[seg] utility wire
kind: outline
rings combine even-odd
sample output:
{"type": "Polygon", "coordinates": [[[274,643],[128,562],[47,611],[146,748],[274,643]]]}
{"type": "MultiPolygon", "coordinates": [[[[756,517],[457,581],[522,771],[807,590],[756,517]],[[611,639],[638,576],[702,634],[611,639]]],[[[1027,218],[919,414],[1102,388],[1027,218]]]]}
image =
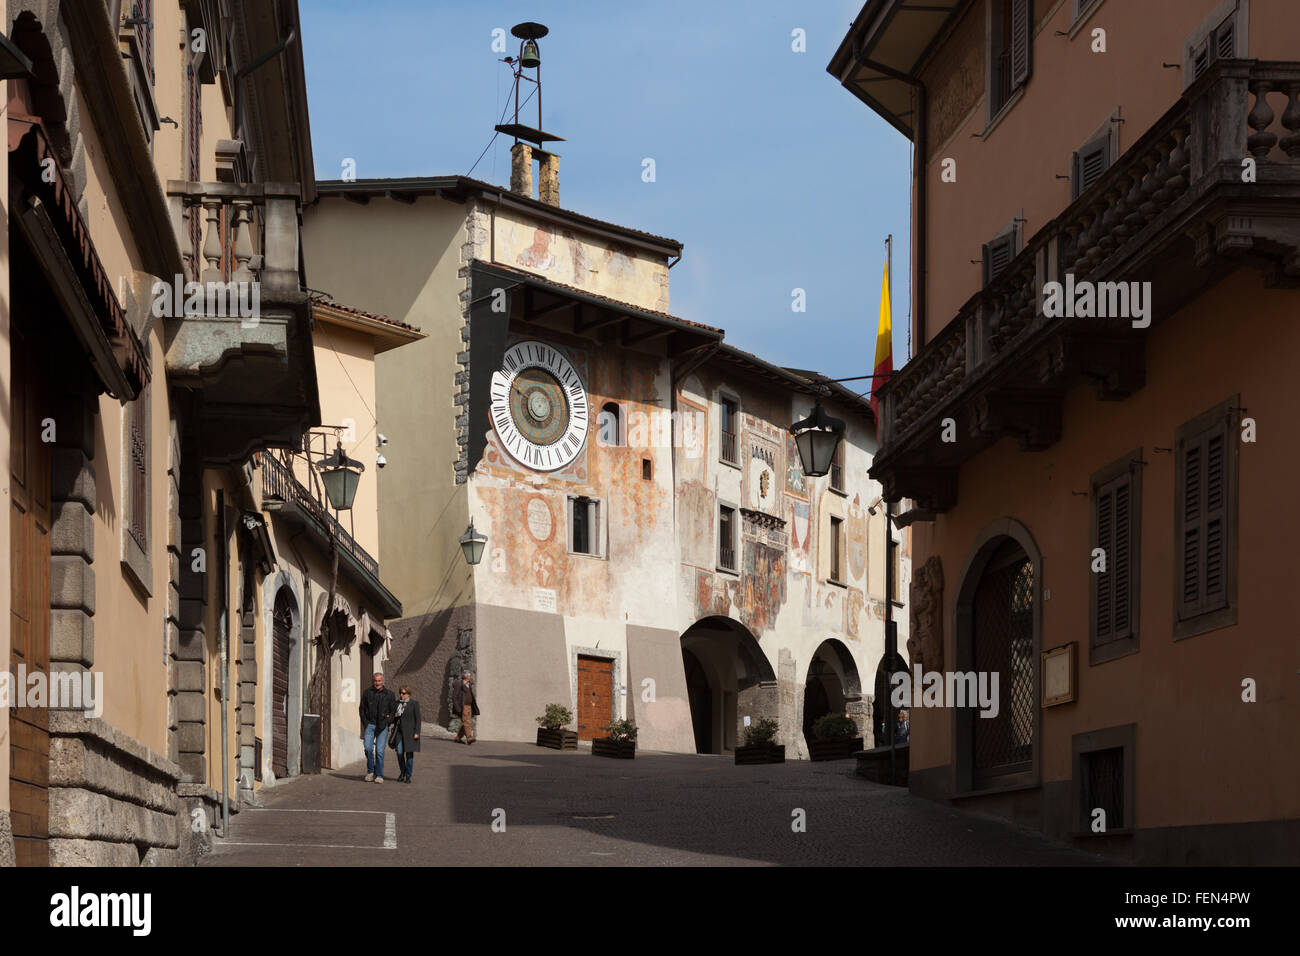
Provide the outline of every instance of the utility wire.
{"type": "MultiPolygon", "coordinates": [[[[465,175],[469,177],[482,159],[494,143],[496,138],[500,135],[500,131],[494,131],[494,134],[485,147],[483,151],[470,169],[465,175]]],[[[505,115],[509,110],[510,106],[510,102],[508,97],[505,109],[504,109],[497,125],[502,125],[505,115]]],[[[520,108],[527,104],[532,97],[537,91],[536,85],[533,90],[520,104],[520,108]]],[[[517,85],[517,77],[514,85],[517,85]]]]}

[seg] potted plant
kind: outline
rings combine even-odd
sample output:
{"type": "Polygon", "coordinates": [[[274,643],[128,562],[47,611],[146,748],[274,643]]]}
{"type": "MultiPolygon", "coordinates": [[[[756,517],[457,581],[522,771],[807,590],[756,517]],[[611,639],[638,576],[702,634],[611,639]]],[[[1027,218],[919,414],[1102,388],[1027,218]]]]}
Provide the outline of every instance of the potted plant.
{"type": "Polygon", "coordinates": [[[535,718],[539,726],[536,745],[559,750],[577,750],[578,732],[566,728],[573,720],[572,710],[561,704],[553,703],[547,705],[543,716],[535,718]]]}
{"type": "Polygon", "coordinates": [[[785,758],[785,746],[775,743],[775,738],[779,728],[778,720],[764,717],[750,723],[745,732],[745,744],[735,749],[735,765],[754,764],[783,763],[785,758]]]}
{"type": "Polygon", "coordinates": [[[592,739],[593,755],[630,759],[635,757],[637,729],[633,722],[625,719],[614,719],[605,729],[608,737],[592,739]]]}
{"type": "Polygon", "coordinates": [[[845,715],[831,713],[822,716],[816,720],[812,728],[814,740],[809,741],[810,759],[814,761],[844,759],[863,749],[863,739],[855,722],[845,715]]]}

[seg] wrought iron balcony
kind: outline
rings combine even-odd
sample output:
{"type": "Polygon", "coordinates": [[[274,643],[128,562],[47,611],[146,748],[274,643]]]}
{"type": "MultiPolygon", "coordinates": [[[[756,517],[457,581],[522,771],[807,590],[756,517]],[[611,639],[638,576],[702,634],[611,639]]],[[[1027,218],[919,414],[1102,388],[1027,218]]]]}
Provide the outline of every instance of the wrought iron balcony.
{"type": "Polygon", "coordinates": [[[239,461],[259,447],[299,447],[306,426],[320,419],[308,301],[302,278],[299,227],[299,187],[291,183],[232,184],[170,181],[167,185],[173,220],[185,260],[185,275],[163,278],[155,298],[154,313],[166,317],[166,357],[170,379],[202,392],[209,460],[239,461]]]}
{"type": "Polygon", "coordinates": [[[263,450],[257,456],[261,481],[262,506],[265,510],[278,513],[280,519],[306,528],[323,548],[332,544],[339,549],[341,574],[350,575],[371,603],[370,609],[386,617],[400,617],[400,604],[380,581],[378,561],[363,548],[335,517],[321,497],[299,478],[300,474],[308,478],[309,464],[304,456],[288,453],[282,456],[263,450]]]}
{"type": "Polygon", "coordinates": [[[1032,237],[996,279],[969,299],[954,318],[880,390],[882,445],[871,470],[890,500],[911,497],[921,510],[944,511],[956,502],[958,466],[995,441],[1011,434],[1024,450],[1042,450],[1060,439],[1062,397],[1078,381],[1092,382],[1100,400],[1120,400],[1144,385],[1146,327],[1135,327],[1131,318],[1046,317],[1041,304],[1048,282],[1150,282],[1152,325],[1164,320],[1215,281],[1245,262],[1263,270],[1267,286],[1300,286],[1300,62],[1222,60],[1191,84],[1177,102],[1082,195],[1032,237]],[[944,441],[944,421],[952,418],[957,441],[944,441]],[[1247,157],[1254,161],[1254,182],[1244,176],[1247,157]]]}

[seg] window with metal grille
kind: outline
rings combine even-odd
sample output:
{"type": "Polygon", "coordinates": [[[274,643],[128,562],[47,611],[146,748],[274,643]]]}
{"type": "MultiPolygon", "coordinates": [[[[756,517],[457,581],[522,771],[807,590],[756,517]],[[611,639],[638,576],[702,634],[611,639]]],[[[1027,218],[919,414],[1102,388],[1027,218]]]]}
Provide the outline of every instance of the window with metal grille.
{"type": "Polygon", "coordinates": [[[127,532],[142,552],[148,555],[148,439],[149,420],[148,407],[150,390],[147,384],[136,399],[126,405],[125,452],[126,456],[125,525],[127,532]]]}
{"type": "Polygon", "coordinates": [[[571,553],[599,556],[600,550],[599,500],[575,496],[569,498],[570,517],[569,524],[569,549],[571,553]]]}
{"type": "Polygon", "coordinates": [[[1090,663],[1099,663],[1137,650],[1139,578],[1141,448],[1091,476],[1091,557],[1090,562],[1091,640],[1090,663]]]}
{"type": "Polygon", "coordinates": [[[736,550],[735,546],[736,532],[736,509],[726,506],[719,506],[718,533],[718,566],[723,569],[731,571],[736,571],[736,550]]]}
{"type": "Polygon", "coordinates": [[[977,673],[998,673],[1000,704],[996,717],[979,716],[971,721],[974,781],[976,788],[986,786],[998,777],[1031,769],[1035,718],[1033,680],[1034,567],[1022,548],[1009,538],[992,556],[983,573],[975,594],[971,660],[977,673]]]}
{"type": "Polygon", "coordinates": [[[832,516],[829,523],[829,579],[836,582],[841,581],[841,558],[843,531],[843,519],[832,516]]]}
{"type": "Polygon", "coordinates": [[[151,83],[154,83],[153,28],[153,0],[134,0],[131,14],[137,39],[151,83]]]}
{"type": "Polygon", "coordinates": [[[1080,754],[1081,786],[1080,807],[1082,818],[1079,822],[1080,830],[1092,832],[1097,809],[1103,811],[1105,831],[1121,829],[1128,826],[1125,815],[1124,747],[1114,747],[1080,754]]]}
{"type": "Polygon", "coordinates": [[[720,404],[720,457],[722,461],[732,464],[738,464],[738,404],[734,400],[723,399],[720,404]]]}
{"type": "Polygon", "coordinates": [[[1032,64],[1032,0],[992,0],[989,42],[990,89],[989,94],[989,118],[997,115],[1029,78],[1032,64]]]}
{"type": "Polygon", "coordinates": [[[1235,397],[1179,428],[1175,443],[1175,500],[1176,553],[1178,562],[1176,638],[1235,622],[1236,527],[1237,502],[1237,430],[1234,419],[1235,397]]]}

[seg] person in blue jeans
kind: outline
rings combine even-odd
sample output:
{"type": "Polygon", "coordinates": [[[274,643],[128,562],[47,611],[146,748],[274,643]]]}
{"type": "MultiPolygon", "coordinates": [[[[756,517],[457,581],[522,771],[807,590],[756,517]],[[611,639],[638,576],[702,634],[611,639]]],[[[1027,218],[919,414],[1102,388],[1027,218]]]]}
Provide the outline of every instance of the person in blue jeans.
{"type": "Polygon", "coordinates": [[[402,685],[399,689],[399,696],[396,713],[391,732],[394,737],[400,772],[399,782],[411,783],[414,756],[420,749],[420,736],[421,720],[419,703],[411,698],[410,688],[402,685]]]}
{"type": "Polygon", "coordinates": [[[365,749],[367,768],[366,781],[383,784],[384,778],[384,756],[390,724],[395,716],[397,706],[396,699],[391,691],[385,688],[383,673],[375,672],[372,678],[372,687],[363,692],[359,708],[360,722],[363,729],[363,745],[365,749]]]}

